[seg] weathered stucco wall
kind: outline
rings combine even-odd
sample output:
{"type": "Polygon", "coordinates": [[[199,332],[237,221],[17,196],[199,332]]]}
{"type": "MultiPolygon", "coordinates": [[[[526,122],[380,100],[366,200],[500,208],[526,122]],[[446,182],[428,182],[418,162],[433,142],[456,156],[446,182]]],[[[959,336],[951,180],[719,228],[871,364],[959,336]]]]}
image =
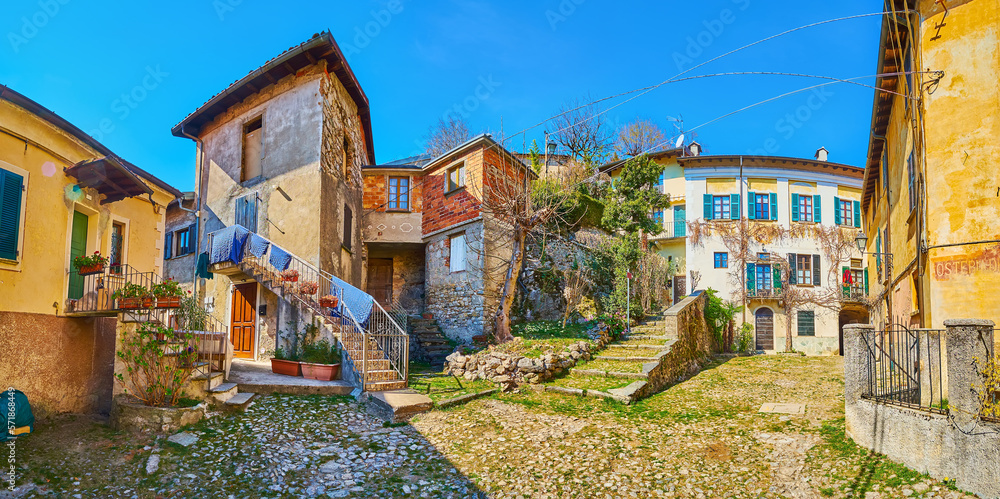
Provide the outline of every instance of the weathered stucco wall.
{"type": "Polygon", "coordinates": [[[368,258],[387,258],[392,259],[392,298],[395,305],[399,306],[412,315],[420,315],[424,312],[425,290],[425,265],[426,259],[423,245],[390,245],[374,244],[368,246],[368,258]]]}
{"type": "Polygon", "coordinates": [[[12,386],[26,394],[36,415],[65,412],[86,413],[106,413],[110,411],[114,381],[112,377],[115,358],[116,318],[83,319],[58,317],[53,315],[15,312],[0,312],[0,386],[7,387],[12,386]]]}
{"type": "MultiPolygon", "coordinates": [[[[165,279],[169,278],[178,282],[185,291],[193,291],[195,286],[193,281],[198,252],[196,251],[184,256],[176,256],[176,252],[171,249],[171,258],[164,260],[162,277],[165,279]]],[[[197,221],[193,213],[179,209],[176,203],[172,203],[167,209],[165,219],[166,230],[164,234],[171,234],[176,231],[189,227],[197,221]]],[[[190,243],[194,244],[194,234],[190,234],[190,243]]]]}

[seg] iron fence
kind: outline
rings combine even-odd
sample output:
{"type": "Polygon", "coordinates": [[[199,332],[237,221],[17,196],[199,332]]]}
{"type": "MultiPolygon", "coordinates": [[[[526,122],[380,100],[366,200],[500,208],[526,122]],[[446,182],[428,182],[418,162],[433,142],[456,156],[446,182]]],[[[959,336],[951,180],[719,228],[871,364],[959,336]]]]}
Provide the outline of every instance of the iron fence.
{"type": "Polygon", "coordinates": [[[879,402],[909,407],[932,412],[945,413],[947,409],[947,399],[944,392],[943,365],[945,330],[921,329],[912,330],[901,325],[891,325],[863,336],[868,354],[867,363],[868,386],[862,396],[879,402]]]}

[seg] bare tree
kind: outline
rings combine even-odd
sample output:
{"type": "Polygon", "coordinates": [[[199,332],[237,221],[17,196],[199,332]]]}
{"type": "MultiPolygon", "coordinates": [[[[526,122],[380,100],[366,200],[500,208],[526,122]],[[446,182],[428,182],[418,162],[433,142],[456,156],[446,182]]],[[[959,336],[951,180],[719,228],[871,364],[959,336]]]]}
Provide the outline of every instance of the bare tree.
{"type": "Polygon", "coordinates": [[[463,119],[450,114],[447,119],[439,118],[437,124],[430,127],[428,137],[426,141],[426,148],[425,153],[433,157],[436,157],[468,141],[472,136],[468,123],[463,119]]]}
{"type": "Polygon", "coordinates": [[[606,116],[599,105],[586,103],[592,99],[588,97],[581,100],[575,100],[563,105],[560,109],[560,115],[552,120],[557,129],[553,134],[554,140],[576,158],[587,163],[594,164],[602,162],[606,157],[613,141],[612,134],[606,122],[606,116]]]}
{"type": "Polygon", "coordinates": [[[665,134],[656,124],[649,120],[639,119],[618,129],[614,147],[615,152],[621,157],[627,158],[650,152],[664,144],[665,140],[665,134]]]}

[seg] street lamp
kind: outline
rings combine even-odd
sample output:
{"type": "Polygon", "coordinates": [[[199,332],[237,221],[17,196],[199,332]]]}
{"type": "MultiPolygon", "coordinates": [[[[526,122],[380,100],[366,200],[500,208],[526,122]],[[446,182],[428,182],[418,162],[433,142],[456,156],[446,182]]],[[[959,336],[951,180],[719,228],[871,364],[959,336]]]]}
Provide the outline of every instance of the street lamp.
{"type": "Polygon", "coordinates": [[[864,254],[867,246],[868,237],[864,234],[863,229],[858,231],[858,233],[855,239],[856,246],[859,250],[860,253],[864,254]]]}

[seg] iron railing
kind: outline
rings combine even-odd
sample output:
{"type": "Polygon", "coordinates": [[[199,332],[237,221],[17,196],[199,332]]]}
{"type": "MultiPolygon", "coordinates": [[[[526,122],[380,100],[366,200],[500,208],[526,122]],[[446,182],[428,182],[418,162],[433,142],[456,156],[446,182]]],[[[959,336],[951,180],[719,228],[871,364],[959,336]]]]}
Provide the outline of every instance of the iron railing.
{"type": "Polygon", "coordinates": [[[867,293],[865,293],[864,285],[841,286],[841,300],[849,302],[864,302],[867,298],[867,293]]]}
{"type": "Polygon", "coordinates": [[[873,331],[863,336],[868,354],[866,367],[869,381],[863,397],[884,403],[903,406],[932,412],[945,413],[947,409],[947,400],[945,396],[942,363],[945,335],[944,330],[920,329],[911,330],[901,325],[891,325],[885,329],[873,331]]]}
{"type": "MultiPolygon", "coordinates": [[[[409,338],[404,323],[400,327],[399,312],[389,313],[369,295],[289,252],[286,269],[276,268],[271,262],[275,244],[262,236],[252,234],[247,239],[235,263],[259,282],[284,298],[298,303],[317,316],[323,318],[322,325],[343,345],[345,373],[356,376],[355,384],[367,391],[369,383],[381,381],[406,381],[408,373],[409,338]],[[330,306],[320,298],[337,298],[336,305],[330,306]],[[265,244],[251,245],[251,237],[258,237],[265,244]]],[[[207,247],[211,248],[218,231],[209,234],[207,247]]]]}
{"type": "MultiPolygon", "coordinates": [[[[128,305],[120,298],[116,298],[115,294],[120,291],[128,285],[138,285],[148,289],[153,285],[161,282],[156,273],[140,271],[128,265],[105,266],[100,272],[82,275],[79,270],[70,271],[70,285],[66,313],[80,315],[84,314],[97,315],[105,313],[111,316],[123,310],[121,305],[128,305]]],[[[137,300],[135,310],[147,310],[156,308],[156,302],[155,298],[137,300]]]]}

